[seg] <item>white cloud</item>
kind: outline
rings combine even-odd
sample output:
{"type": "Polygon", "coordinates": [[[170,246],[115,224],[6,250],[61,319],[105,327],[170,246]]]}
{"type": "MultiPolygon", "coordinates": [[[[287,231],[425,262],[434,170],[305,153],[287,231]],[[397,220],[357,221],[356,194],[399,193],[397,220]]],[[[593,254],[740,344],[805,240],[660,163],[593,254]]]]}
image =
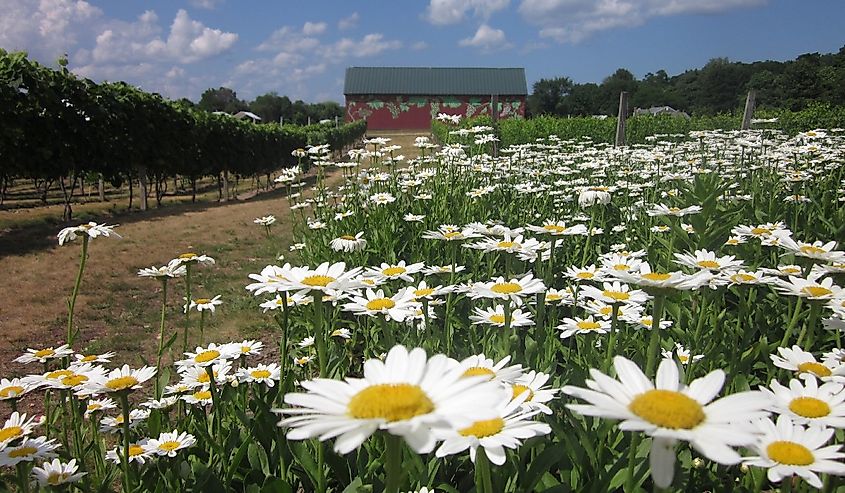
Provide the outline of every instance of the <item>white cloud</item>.
{"type": "Polygon", "coordinates": [[[481,18],[486,21],[493,13],[506,8],[509,4],[510,0],[431,0],[426,10],[425,17],[431,24],[442,25],[454,24],[463,20],[469,11],[472,11],[474,15],[481,18]]]}
{"type": "Polygon", "coordinates": [[[616,28],[632,27],[642,25],[651,18],[687,14],[713,14],[740,8],[754,7],[765,4],[769,0],[592,0],[522,0],[518,10],[526,21],[540,28],[540,36],[562,43],[576,43],[598,32],[616,28]]]}
{"type": "Polygon", "coordinates": [[[459,42],[459,46],[480,48],[484,50],[492,50],[498,48],[503,48],[508,45],[504,31],[499,29],[495,29],[483,23],[478,29],[473,37],[464,39],[459,42]]]}
{"type": "Polygon", "coordinates": [[[356,27],[360,18],[359,12],[355,12],[350,15],[338,21],[338,28],[341,30],[347,30],[356,27]]]}
{"type": "Polygon", "coordinates": [[[319,35],[326,31],[328,25],[324,22],[314,23],[310,22],[306,22],[302,29],[303,34],[307,36],[319,35]]]}
{"type": "Polygon", "coordinates": [[[78,46],[85,34],[103,14],[100,9],[83,0],[0,0],[0,47],[9,50],[25,50],[34,58],[46,63],[52,63],[58,56],[71,51],[78,46]]]}
{"type": "Polygon", "coordinates": [[[428,48],[428,44],[424,41],[420,41],[416,42],[411,45],[411,49],[415,51],[420,51],[424,50],[428,48]]]}
{"type": "Polygon", "coordinates": [[[330,45],[326,46],[322,53],[325,58],[330,59],[341,59],[349,57],[362,57],[373,56],[389,50],[395,50],[402,47],[401,41],[395,40],[385,40],[383,34],[377,33],[369,33],[359,40],[355,40],[350,38],[344,38],[330,45]]]}
{"type": "Polygon", "coordinates": [[[200,8],[212,10],[223,4],[226,0],[189,0],[190,4],[195,7],[200,8]]]}

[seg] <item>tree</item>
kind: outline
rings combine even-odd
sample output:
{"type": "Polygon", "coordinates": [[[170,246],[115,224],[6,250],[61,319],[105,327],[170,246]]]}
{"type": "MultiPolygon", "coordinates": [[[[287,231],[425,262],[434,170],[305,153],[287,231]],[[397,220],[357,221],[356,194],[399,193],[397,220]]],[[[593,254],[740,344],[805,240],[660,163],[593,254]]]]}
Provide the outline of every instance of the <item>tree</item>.
{"type": "Polygon", "coordinates": [[[534,83],[531,94],[528,99],[528,106],[529,112],[533,115],[543,115],[541,114],[556,115],[563,114],[559,106],[562,100],[571,93],[574,85],[571,79],[567,77],[559,77],[551,79],[541,79],[534,83]]]}
{"type": "Polygon", "coordinates": [[[247,109],[248,107],[246,103],[238,99],[235,91],[229,88],[221,87],[216,89],[210,88],[203,92],[198,107],[203,110],[211,112],[218,111],[222,111],[231,114],[247,109]]]}
{"type": "Polygon", "coordinates": [[[264,123],[279,122],[283,116],[287,121],[290,117],[291,101],[287,96],[279,96],[275,91],[256,97],[255,100],[249,103],[249,110],[261,117],[264,123]]]}

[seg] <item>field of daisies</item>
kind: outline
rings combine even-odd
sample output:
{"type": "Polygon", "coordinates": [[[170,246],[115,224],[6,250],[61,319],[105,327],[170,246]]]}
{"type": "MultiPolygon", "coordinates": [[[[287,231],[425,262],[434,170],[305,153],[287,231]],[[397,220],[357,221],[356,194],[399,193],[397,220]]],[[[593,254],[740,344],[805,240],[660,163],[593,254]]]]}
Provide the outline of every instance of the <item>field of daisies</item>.
{"type": "MultiPolygon", "coordinates": [[[[156,358],[133,367],[110,364],[114,354],[78,354],[73,350],[80,333],[72,318],[78,294],[86,288],[85,264],[97,255],[96,244],[120,236],[120,227],[91,223],[61,230],[58,244],[80,249],[77,283],[68,287],[67,341],[52,348],[30,348],[18,358],[30,374],[4,376],[0,388],[4,416],[0,433],[0,464],[6,488],[22,491],[458,492],[677,491],[845,491],[845,345],[845,253],[837,244],[845,232],[845,131],[833,129],[786,135],[776,131],[710,132],[653,137],[649,144],[620,148],[553,137],[500,150],[490,127],[457,130],[440,146],[418,137],[419,158],[408,159],[386,139],[372,139],[340,161],[330,159],[326,145],[297,152],[301,166],[279,175],[297,224],[289,253],[257,272],[243,272],[244,287],[256,314],[274,323],[273,346],[257,341],[219,341],[204,328],[209,316],[226,308],[225,300],[192,296],[198,269],[212,276],[216,260],[199,252],[182,253],[165,264],[139,270],[163,296],[156,358]],[[310,165],[319,171],[312,199],[300,201],[301,170],[310,165]],[[185,305],[171,321],[167,317],[167,290],[184,293],[185,305]],[[43,400],[43,415],[33,416],[17,411],[20,399],[43,400]],[[344,178],[340,188],[326,188],[323,175],[333,169],[344,178]]],[[[256,219],[256,234],[273,238],[274,215],[256,219]]]]}

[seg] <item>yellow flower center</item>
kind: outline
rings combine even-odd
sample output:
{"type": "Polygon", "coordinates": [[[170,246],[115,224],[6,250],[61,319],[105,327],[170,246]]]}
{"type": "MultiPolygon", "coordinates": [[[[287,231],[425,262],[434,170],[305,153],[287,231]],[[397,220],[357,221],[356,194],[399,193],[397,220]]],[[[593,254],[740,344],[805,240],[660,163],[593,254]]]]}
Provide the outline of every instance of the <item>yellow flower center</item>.
{"type": "Polygon", "coordinates": [[[620,291],[604,290],[602,293],[605,297],[613,299],[615,301],[625,301],[630,298],[630,294],[627,292],[620,291]]]}
{"type": "Polygon", "coordinates": [[[11,385],[13,386],[8,386],[0,389],[0,399],[6,399],[18,397],[23,394],[25,389],[21,386],[11,385]]]}
{"type": "Polygon", "coordinates": [[[70,474],[62,472],[63,473],[55,472],[51,472],[48,476],[47,483],[53,486],[56,486],[64,483],[70,476],[70,474]]]}
{"type": "Polygon", "coordinates": [[[459,430],[459,433],[463,436],[474,436],[477,438],[483,438],[497,434],[503,430],[505,423],[502,418],[493,418],[495,419],[476,421],[470,426],[466,428],[459,430]]]}
{"type": "Polygon", "coordinates": [[[37,448],[29,446],[22,447],[11,450],[7,455],[11,458],[17,458],[28,457],[36,453],[38,450],[37,448]]]}
{"type": "Polygon", "coordinates": [[[799,466],[806,466],[814,463],[815,459],[811,451],[806,447],[798,443],[790,441],[775,441],[767,446],[766,451],[770,459],[781,464],[799,466]]]}
{"type": "Polygon", "coordinates": [[[434,288],[426,288],[422,289],[419,289],[415,290],[414,295],[415,293],[415,297],[425,297],[430,295],[434,293],[434,288]]]}
{"type": "Polygon", "coordinates": [[[388,310],[393,308],[397,305],[394,301],[388,298],[378,298],[369,301],[366,305],[366,309],[375,311],[388,310]]]}
{"type": "Polygon", "coordinates": [[[251,352],[252,348],[249,346],[243,345],[245,346],[241,346],[241,353],[245,354],[251,352]]]}
{"type": "Polygon", "coordinates": [[[498,249],[499,248],[504,249],[509,249],[514,248],[518,249],[521,247],[518,243],[510,241],[502,241],[497,244],[498,249]]]}
{"type": "Polygon", "coordinates": [[[112,391],[119,391],[128,389],[138,384],[138,380],[132,376],[124,376],[108,380],[105,385],[105,386],[112,391]]]}
{"type": "Polygon", "coordinates": [[[702,268],[707,269],[716,269],[720,268],[720,264],[717,262],[713,260],[704,260],[697,262],[697,265],[702,268]]]}
{"type": "Polygon", "coordinates": [[[671,207],[667,210],[672,213],[677,213],[681,211],[681,209],[677,207],[671,207]]]}
{"type": "Polygon", "coordinates": [[[564,233],[567,229],[568,228],[562,226],[556,225],[544,225],[543,228],[544,229],[548,232],[555,234],[564,233]]]}
{"type": "Polygon", "coordinates": [[[502,314],[493,314],[489,316],[489,321],[490,321],[497,324],[501,324],[505,323],[505,316],[502,314]]]}
{"type": "Polygon", "coordinates": [[[811,297],[822,297],[832,295],[833,291],[827,288],[818,285],[816,286],[806,286],[802,288],[802,292],[806,293],[811,297]]]}
{"type": "Polygon", "coordinates": [[[602,186],[597,186],[593,187],[590,187],[589,190],[594,191],[608,191],[609,189],[608,187],[602,186]]]}
{"type": "Polygon", "coordinates": [[[222,354],[216,350],[207,350],[198,354],[194,357],[194,361],[198,363],[204,363],[215,360],[217,358],[222,354]]]}
{"type": "Polygon", "coordinates": [[[86,376],[81,374],[73,374],[75,375],[68,376],[61,379],[62,384],[69,387],[73,387],[82,384],[90,379],[86,376]]]}
{"type": "Polygon", "coordinates": [[[271,376],[271,372],[267,370],[255,370],[250,373],[253,378],[258,379],[265,379],[270,377],[271,376]]]}
{"type": "Polygon", "coordinates": [[[100,404],[88,404],[86,408],[87,411],[92,412],[100,410],[102,407],[102,405],[100,404]]]}
{"type": "Polygon", "coordinates": [[[23,429],[18,426],[12,426],[0,429],[0,442],[6,442],[21,436],[23,435],[23,429]]]}
{"type": "Polygon", "coordinates": [[[313,287],[326,287],[330,283],[336,280],[334,277],[322,275],[313,275],[307,277],[302,280],[302,284],[313,287]]]}
{"type": "MultiPolygon", "coordinates": [[[[203,373],[198,374],[196,380],[199,383],[210,383],[210,377],[207,372],[203,372],[203,373]]],[[[217,376],[217,372],[213,372],[215,373],[215,377],[217,376]]]]}
{"type": "Polygon", "coordinates": [[[604,306],[599,309],[599,313],[604,316],[611,316],[613,312],[613,307],[611,306],[604,306]]]}
{"type": "Polygon", "coordinates": [[[200,298],[194,301],[198,305],[207,304],[211,302],[211,300],[206,298],[200,298]]]}
{"type": "Polygon", "coordinates": [[[653,272],[647,273],[642,275],[643,278],[650,281],[655,281],[659,282],[668,280],[671,276],[671,274],[665,273],[660,273],[653,272]]]}
{"type": "Polygon", "coordinates": [[[182,445],[180,441],[170,440],[159,444],[158,448],[164,451],[169,452],[173,451],[177,449],[182,445]]]}
{"type": "Polygon", "coordinates": [[[206,390],[207,391],[199,391],[192,394],[192,397],[197,400],[209,400],[213,397],[212,396],[210,391],[206,390]]]}
{"type": "Polygon", "coordinates": [[[186,253],[179,255],[179,259],[188,260],[197,257],[197,254],[196,254],[192,252],[187,252],[189,253],[186,253]]]}
{"type": "Polygon", "coordinates": [[[789,409],[797,415],[807,418],[818,418],[826,416],[830,414],[831,410],[829,406],[825,401],[812,397],[799,397],[792,400],[789,405],[789,409]]]}
{"type": "Polygon", "coordinates": [[[360,391],[351,398],[348,405],[348,412],[351,417],[358,419],[383,419],[389,422],[408,420],[416,416],[427,414],[434,410],[435,406],[423,390],[418,386],[410,384],[378,384],[366,388],[360,391]]]}
{"type": "MultiPolygon", "coordinates": [[[[689,355],[677,354],[679,361],[683,364],[687,364],[689,360],[689,355]]],[[[649,325],[651,324],[649,321],[649,325]]]]}
{"type": "Polygon", "coordinates": [[[129,453],[130,457],[141,455],[145,453],[145,449],[141,446],[137,444],[131,444],[129,447],[129,453]]]}
{"type": "Polygon", "coordinates": [[[601,328],[601,324],[598,322],[586,320],[577,322],[576,324],[579,329],[584,330],[596,330],[601,328]]]}
{"type": "MultiPolygon", "coordinates": [[[[124,423],[124,419],[122,415],[119,415],[115,417],[114,420],[115,425],[121,425],[124,423]]],[[[130,417],[130,421],[131,423],[131,419],[130,417]]]]}
{"type": "Polygon", "coordinates": [[[54,350],[50,348],[46,349],[44,349],[37,351],[33,354],[34,357],[39,358],[44,358],[49,357],[55,354],[54,350]]]}
{"type": "Polygon", "coordinates": [[[529,394],[525,401],[528,402],[532,400],[534,396],[533,390],[529,387],[524,385],[518,384],[514,384],[512,387],[512,400],[515,399],[527,391],[529,394]]]}
{"type": "Polygon", "coordinates": [[[800,251],[803,253],[813,255],[821,255],[827,253],[823,248],[818,247],[811,245],[805,245],[800,247],[800,251]]]}
{"type": "Polygon", "coordinates": [[[630,267],[628,264],[624,264],[620,263],[621,264],[617,264],[613,265],[613,269],[619,271],[626,271],[630,269],[630,267]]]}
{"type": "Polygon", "coordinates": [[[83,362],[92,362],[97,360],[98,356],[96,355],[89,355],[82,357],[80,361],[83,362]]]}
{"type": "Polygon", "coordinates": [[[396,276],[406,273],[406,268],[399,266],[392,266],[381,270],[384,275],[389,277],[396,276]]]}
{"type": "Polygon", "coordinates": [[[763,236],[768,235],[772,233],[772,229],[760,227],[756,227],[751,229],[751,233],[756,236],[763,236]]]}
{"type": "Polygon", "coordinates": [[[340,237],[341,239],[349,241],[356,241],[357,239],[356,237],[349,235],[344,235],[340,237]]]}
{"type": "Polygon", "coordinates": [[[741,273],[731,275],[731,281],[738,283],[746,283],[754,281],[756,279],[755,276],[741,273]]]}
{"type": "Polygon", "coordinates": [[[503,283],[496,283],[491,287],[491,291],[498,294],[513,294],[522,291],[522,288],[520,284],[513,282],[507,282],[503,283]]]}
{"type": "Polygon", "coordinates": [[[471,367],[465,371],[462,375],[462,377],[484,376],[488,376],[491,378],[495,376],[495,372],[492,369],[484,367],[471,367]]]}
{"type": "Polygon", "coordinates": [[[705,420],[706,416],[701,405],[693,399],[679,392],[667,390],[654,389],[638,395],[631,401],[628,407],[630,411],[647,422],[664,428],[675,429],[690,429],[694,428],[705,420]]]}
{"type": "Polygon", "coordinates": [[[450,231],[443,234],[444,238],[448,239],[452,239],[461,236],[461,232],[454,231],[450,231]]]}
{"type": "Polygon", "coordinates": [[[581,271],[576,274],[576,277],[580,279],[592,279],[596,276],[593,272],[585,271],[581,271]]]}

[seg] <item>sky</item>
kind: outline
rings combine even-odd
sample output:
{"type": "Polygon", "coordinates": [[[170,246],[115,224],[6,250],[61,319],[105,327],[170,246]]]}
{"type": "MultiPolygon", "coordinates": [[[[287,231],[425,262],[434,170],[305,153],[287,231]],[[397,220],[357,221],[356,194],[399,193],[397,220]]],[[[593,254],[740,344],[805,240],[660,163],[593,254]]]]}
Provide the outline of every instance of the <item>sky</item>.
{"type": "Polygon", "coordinates": [[[72,72],[97,81],[123,81],[174,99],[185,97],[197,102],[206,88],[225,86],[233,89],[245,101],[270,91],[311,102],[331,100],[342,102],[345,67],[354,66],[434,66],[525,67],[529,87],[540,78],[567,76],[579,83],[600,81],[618,68],[629,68],[638,78],[663,68],[671,75],[702,66],[714,57],[726,57],[733,61],[788,60],[806,52],[833,53],[845,45],[845,0],[316,0],[304,1],[277,0],[0,0],[0,48],[12,51],[24,50],[44,65],[54,66],[58,57],[67,53],[72,72]]]}

